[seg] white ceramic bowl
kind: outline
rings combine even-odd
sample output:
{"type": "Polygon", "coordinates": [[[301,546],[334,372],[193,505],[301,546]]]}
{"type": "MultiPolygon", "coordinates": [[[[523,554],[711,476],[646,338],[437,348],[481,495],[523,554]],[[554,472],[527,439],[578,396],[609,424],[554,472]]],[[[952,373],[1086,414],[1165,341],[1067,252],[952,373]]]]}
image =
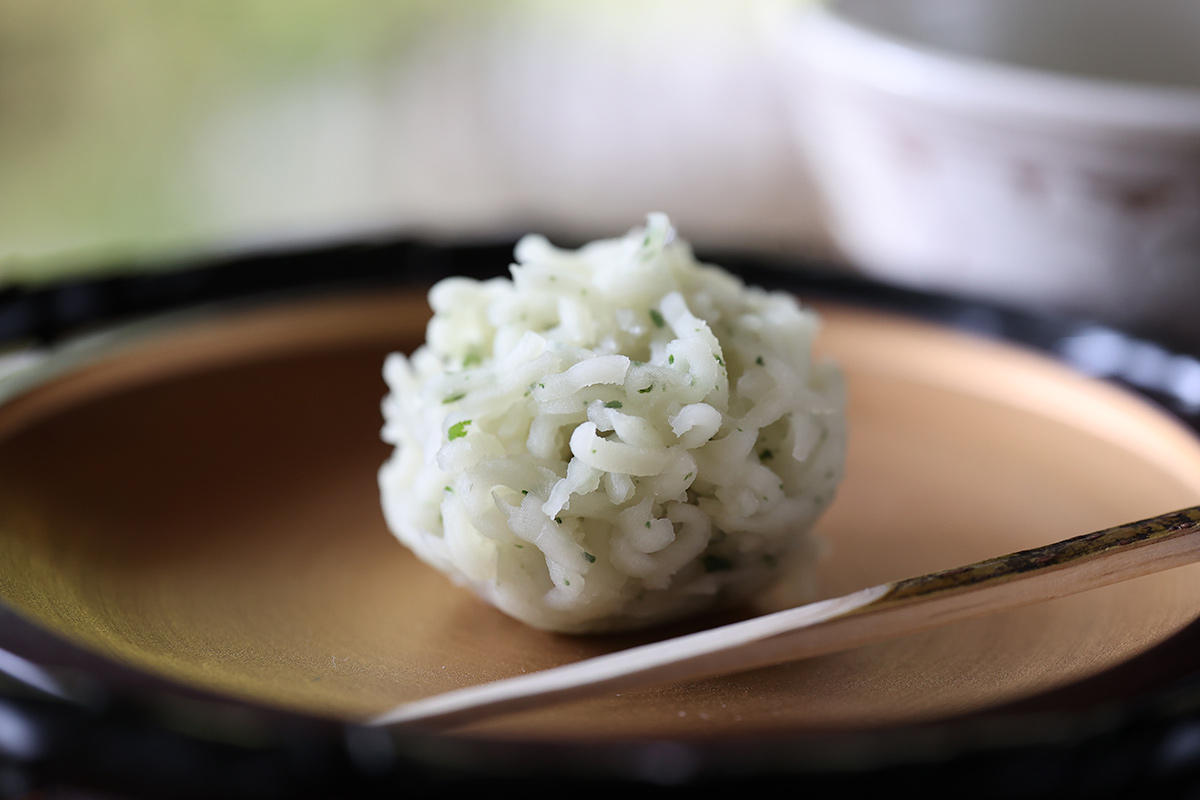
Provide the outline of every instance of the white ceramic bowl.
{"type": "Polygon", "coordinates": [[[1152,334],[1200,341],[1200,207],[1200,2],[1187,0],[836,0],[806,7],[786,33],[790,84],[802,141],[825,203],[833,236],[848,259],[868,271],[902,283],[1097,317],[1152,334]]]}

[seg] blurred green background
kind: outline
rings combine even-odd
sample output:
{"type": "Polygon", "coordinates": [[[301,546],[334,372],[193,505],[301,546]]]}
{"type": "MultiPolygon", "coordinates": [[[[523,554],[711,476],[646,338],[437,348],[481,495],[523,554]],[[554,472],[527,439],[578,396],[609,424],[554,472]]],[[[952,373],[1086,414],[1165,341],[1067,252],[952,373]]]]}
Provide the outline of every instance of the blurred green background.
{"type": "Polygon", "coordinates": [[[346,0],[199,0],[183,3],[136,0],[0,0],[0,283],[42,281],[98,271],[163,268],[184,257],[348,238],[402,235],[473,237],[538,230],[572,236],[612,235],[638,223],[647,211],[666,211],[693,241],[774,250],[822,247],[805,175],[793,151],[789,122],[764,31],[785,23],[789,3],[778,0],[613,0],[603,3],[538,0],[346,0]]]}

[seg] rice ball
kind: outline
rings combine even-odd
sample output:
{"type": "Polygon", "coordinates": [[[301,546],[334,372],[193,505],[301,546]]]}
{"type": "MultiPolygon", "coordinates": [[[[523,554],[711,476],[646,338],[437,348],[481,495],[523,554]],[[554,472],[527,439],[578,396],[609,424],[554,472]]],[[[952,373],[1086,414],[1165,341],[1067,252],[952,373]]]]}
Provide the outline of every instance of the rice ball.
{"type": "Polygon", "coordinates": [[[837,369],[811,355],[819,319],[790,295],[749,287],[720,268],[699,263],[663,215],[650,215],[644,228],[571,251],[554,247],[542,236],[527,236],[518,243],[510,279],[444,279],[432,289],[426,342],[410,356],[394,353],[386,360],[383,439],[396,449],[379,474],[383,510],[390,529],[416,555],[511,616],[540,629],[577,633],[641,628],[744,599],[772,582],[787,559],[811,573],[816,560],[812,525],[831,501],[842,474],[845,449],[844,391],[837,369]]]}

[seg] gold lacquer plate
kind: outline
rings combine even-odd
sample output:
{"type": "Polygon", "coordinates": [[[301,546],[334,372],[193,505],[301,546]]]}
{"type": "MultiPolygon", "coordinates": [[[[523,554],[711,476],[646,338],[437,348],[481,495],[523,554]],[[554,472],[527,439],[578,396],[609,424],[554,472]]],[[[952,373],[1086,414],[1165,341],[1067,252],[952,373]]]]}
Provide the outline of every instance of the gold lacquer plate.
{"type": "MultiPolygon", "coordinates": [[[[337,719],[359,720],[414,698],[597,655],[682,629],[634,636],[575,638],[534,631],[497,613],[419,562],[390,536],[381,517],[375,473],[390,451],[379,441],[382,360],[387,352],[419,344],[428,314],[423,293],[397,292],[231,309],[160,322],[79,355],[50,357],[59,370],[0,407],[0,595],[10,607],[66,639],[143,672],[236,699],[337,719]]],[[[1031,352],[906,319],[827,306],[820,349],[840,362],[848,379],[850,440],[846,482],[819,529],[830,545],[818,590],[827,596],[1029,547],[1200,502],[1200,446],[1189,430],[1133,395],[1084,377],[1031,352]]],[[[942,719],[1041,695],[1127,662],[1191,623],[1200,609],[1200,567],[1189,567],[1084,594],[802,663],[718,679],[633,692],[503,717],[464,730],[474,736],[552,738],[693,737],[856,729],[942,719]]],[[[776,609],[790,601],[785,587],[742,615],[776,609]]]]}

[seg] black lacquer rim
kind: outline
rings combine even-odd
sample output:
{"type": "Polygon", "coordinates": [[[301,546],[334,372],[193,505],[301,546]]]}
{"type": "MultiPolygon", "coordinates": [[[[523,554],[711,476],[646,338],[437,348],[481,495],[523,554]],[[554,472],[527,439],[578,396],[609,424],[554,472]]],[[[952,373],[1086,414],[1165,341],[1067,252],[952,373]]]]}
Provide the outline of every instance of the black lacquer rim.
{"type": "MultiPolygon", "coordinates": [[[[713,741],[665,740],[580,743],[480,741],[462,737],[398,735],[229,702],[121,667],[56,638],[0,607],[1,647],[63,679],[68,700],[33,689],[12,670],[0,675],[0,796],[13,796],[45,786],[76,787],[118,797],[371,797],[477,788],[564,792],[688,788],[792,788],[810,792],[915,789],[925,794],[970,791],[974,797],[1107,796],[1189,794],[1200,785],[1200,635],[1198,622],[1148,653],[1080,684],[969,717],[887,729],[713,741]]],[[[256,254],[35,288],[11,288],[0,292],[0,344],[53,345],[83,331],[198,306],[393,286],[424,286],[449,275],[489,276],[502,273],[511,261],[512,242],[446,245],[407,241],[256,254]]],[[[805,300],[831,300],[908,315],[1031,348],[1139,392],[1200,431],[1200,403],[1181,389],[1180,370],[1200,371],[1197,359],[1086,321],[1056,318],[885,285],[818,263],[702,252],[756,285],[793,290],[805,300]],[[1091,340],[1103,340],[1108,356],[1101,363],[1077,358],[1091,340]]]]}

